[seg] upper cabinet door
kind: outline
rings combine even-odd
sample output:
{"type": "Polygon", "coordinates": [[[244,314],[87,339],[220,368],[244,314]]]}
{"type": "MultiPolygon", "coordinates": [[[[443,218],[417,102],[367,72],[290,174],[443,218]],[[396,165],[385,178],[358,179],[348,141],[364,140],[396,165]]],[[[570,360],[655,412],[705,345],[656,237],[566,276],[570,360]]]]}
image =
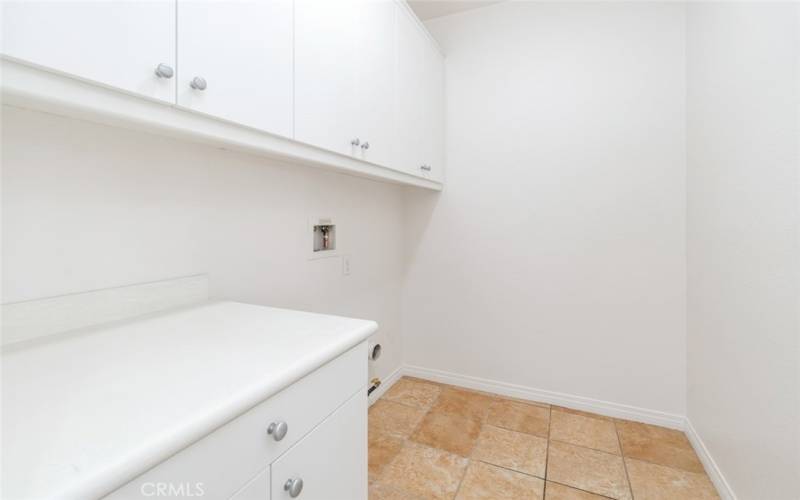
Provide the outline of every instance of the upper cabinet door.
{"type": "Polygon", "coordinates": [[[344,154],[356,154],[363,138],[359,138],[355,105],[357,101],[357,69],[358,47],[357,38],[359,0],[295,0],[295,131],[294,138],[299,141],[344,154]]]}
{"type": "Polygon", "coordinates": [[[439,181],[443,180],[444,160],[443,144],[444,140],[444,79],[443,59],[440,53],[412,15],[400,9],[397,20],[397,64],[395,136],[396,142],[393,149],[392,164],[394,168],[420,176],[439,181]]]}
{"type": "Polygon", "coordinates": [[[293,122],[293,0],[250,0],[217,2],[190,0],[178,0],[178,53],[179,65],[177,75],[178,105],[282,136],[291,137],[293,122]]]}
{"type": "Polygon", "coordinates": [[[424,67],[424,73],[427,77],[422,106],[425,111],[426,135],[423,148],[425,152],[424,160],[430,169],[423,171],[425,176],[440,182],[444,182],[445,168],[445,74],[444,59],[441,53],[431,42],[425,33],[426,49],[423,59],[424,67]]]}
{"type": "Polygon", "coordinates": [[[393,101],[394,18],[397,7],[391,0],[296,0],[295,5],[295,139],[299,141],[388,166],[391,152],[393,101]]]}
{"type": "Polygon", "coordinates": [[[72,1],[12,1],[2,1],[2,52],[8,56],[153,98],[175,103],[175,0],[130,1],[112,0],[72,1]],[[161,64],[161,78],[155,74],[161,64]]]}
{"type": "Polygon", "coordinates": [[[355,52],[358,65],[357,93],[355,107],[359,123],[359,132],[370,147],[361,149],[361,159],[381,165],[390,166],[393,140],[395,68],[395,26],[398,7],[393,0],[365,0],[360,3],[358,11],[358,45],[355,52]]]}

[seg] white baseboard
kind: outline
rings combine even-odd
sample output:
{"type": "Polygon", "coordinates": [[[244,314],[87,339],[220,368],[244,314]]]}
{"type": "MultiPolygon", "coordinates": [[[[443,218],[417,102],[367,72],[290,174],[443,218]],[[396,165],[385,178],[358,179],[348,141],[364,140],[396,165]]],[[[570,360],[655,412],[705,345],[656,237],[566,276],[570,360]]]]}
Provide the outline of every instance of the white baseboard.
{"type": "Polygon", "coordinates": [[[737,497],[720,469],[712,457],[700,436],[687,417],[685,420],[684,431],[686,435],[704,466],[707,474],[716,488],[722,500],[737,500],[737,497]]]}
{"type": "Polygon", "coordinates": [[[381,385],[370,394],[368,400],[370,406],[376,401],[398,381],[404,375],[404,367],[401,365],[396,368],[391,374],[382,380],[381,385]]]}
{"type": "Polygon", "coordinates": [[[553,404],[579,410],[591,412],[611,417],[630,420],[682,430],[684,429],[685,418],[680,415],[588,398],[567,394],[528,387],[471,376],[456,374],[439,370],[410,365],[404,365],[402,374],[439,382],[516,398],[553,404]]]}
{"type": "Polygon", "coordinates": [[[733,490],[709,452],[690,420],[684,416],[643,408],[528,387],[412,365],[403,365],[394,371],[370,397],[370,403],[376,401],[398,380],[403,376],[410,376],[461,387],[527,400],[542,402],[595,413],[611,417],[641,422],[680,430],[684,431],[694,449],[704,466],[707,473],[717,490],[722,500],[738,500],[733,490]]]}
{"type": "Polygon", "coordinates": [[[440,370],[411,365],[403,365],[392,372],[374,392],[370,397],[370,404],[377,400],[398,380],[405,375],[461,387],[488,392],[510,397],[552,404],[595,413],[611,417],[641,422],[676,429],[683,430],[704,466],[707,473],[717,490],[722,500],[738,500],[735,494],[689,419],[680,415],[562,393],[533,388],[471,376],[457,374],[440,370]]]}

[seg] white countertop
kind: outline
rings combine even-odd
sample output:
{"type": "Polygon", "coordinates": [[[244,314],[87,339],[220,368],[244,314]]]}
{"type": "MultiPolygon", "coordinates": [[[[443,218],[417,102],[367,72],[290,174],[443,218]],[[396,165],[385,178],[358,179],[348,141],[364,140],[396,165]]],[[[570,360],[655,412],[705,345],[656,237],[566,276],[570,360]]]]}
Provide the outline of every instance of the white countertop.
{"type": "Polygon", "coordinates": [[[82,500],[101,497],[366,339],[378,329],[375,322],[227,302],[214,302],[66,335],[54,340],[8,349],[2,353],[2,493],[4,499],[53,498],[82,500]]]}

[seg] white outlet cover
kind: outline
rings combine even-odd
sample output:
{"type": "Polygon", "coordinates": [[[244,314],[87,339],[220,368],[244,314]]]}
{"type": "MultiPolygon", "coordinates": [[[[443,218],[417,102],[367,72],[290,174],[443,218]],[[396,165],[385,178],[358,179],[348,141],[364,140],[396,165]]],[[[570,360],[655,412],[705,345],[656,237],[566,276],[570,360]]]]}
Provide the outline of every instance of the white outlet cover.
{"type": "Polygon", "coordinates": [[[343,255],[342,258],[342,272],[344,276],[349,276],[351,273],[351,256],[349,255],[343,255]]]}

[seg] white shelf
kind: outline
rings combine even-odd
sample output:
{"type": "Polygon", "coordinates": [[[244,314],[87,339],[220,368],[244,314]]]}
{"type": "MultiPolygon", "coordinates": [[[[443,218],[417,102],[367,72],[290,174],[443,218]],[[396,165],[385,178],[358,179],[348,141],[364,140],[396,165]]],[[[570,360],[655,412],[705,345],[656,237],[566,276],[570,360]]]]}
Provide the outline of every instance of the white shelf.
{"type": "Polygon", "coordinates": [[[326,169],[385,182],[401,184],[433,190],[442,190],[441,183],[342,155],[192,111],[50,70],[19,62],[3,56],[0,77],[3,103],[114,126],[150,132],[224,148],[326,169]]]}

